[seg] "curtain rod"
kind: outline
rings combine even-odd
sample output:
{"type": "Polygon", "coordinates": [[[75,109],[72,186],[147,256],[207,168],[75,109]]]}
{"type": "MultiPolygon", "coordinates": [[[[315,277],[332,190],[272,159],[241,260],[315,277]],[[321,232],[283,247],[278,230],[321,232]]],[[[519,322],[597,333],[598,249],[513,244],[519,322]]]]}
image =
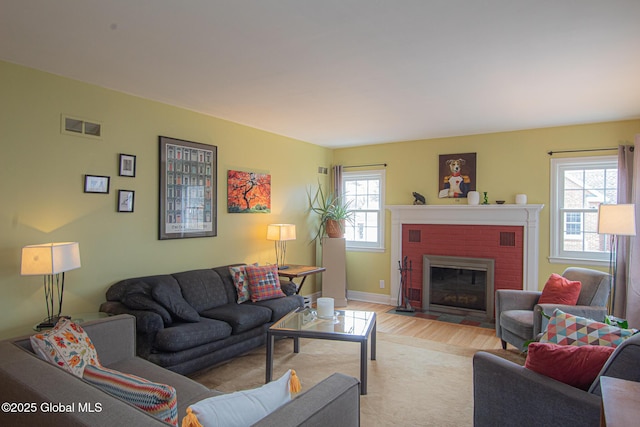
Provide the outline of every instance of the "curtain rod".
{"type": "MultiPolygon", "coordinates": [[[[617,150],[619,148],[617,147],[613,147],[609,148],[588,149],[576,150],[566,150],[552,151],[548,151],[547,154],[551,156],[551,155],[559,153],[565,153],[584,152],[605,151],[617,150]]],[[[630,146],[630,151],[634,151],[634,146],[630,146]]]]}
{"type": "Polygon", "coordinates": [[[376,163],[378,164],[373,164],[357,165],[343,166],[343,168],[353,168],[364,167],[381,166],[386,167],[387,165],[387,163],[376,163]]]}

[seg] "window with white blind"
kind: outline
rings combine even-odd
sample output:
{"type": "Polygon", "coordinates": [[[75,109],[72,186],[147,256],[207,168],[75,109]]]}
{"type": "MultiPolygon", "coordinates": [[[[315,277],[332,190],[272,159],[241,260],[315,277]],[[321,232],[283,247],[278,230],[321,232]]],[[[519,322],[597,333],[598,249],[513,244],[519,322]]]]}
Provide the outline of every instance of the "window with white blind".
{"type": "Polygon", "coordinates": [[[601,203],[612,204],[617,203],[617,156],[597,156],[578,158],[560,158],[551,160],[550,241],[550,261],[561,263],[578,263],[597,264],[609,261],[609,244],[607,236],[597,234],[598,208],[601,203]]]}
{"type": "Polygon", "coordinates": [[[345,231],[346,245],[348,249],[379,251],[384,249],[384,202],[385,170],[373,170],[371,171],[343,172],[342,179],[344,199],[350,204],[350,209],[354,211],[353,221],[345,223],[345,231]]]}

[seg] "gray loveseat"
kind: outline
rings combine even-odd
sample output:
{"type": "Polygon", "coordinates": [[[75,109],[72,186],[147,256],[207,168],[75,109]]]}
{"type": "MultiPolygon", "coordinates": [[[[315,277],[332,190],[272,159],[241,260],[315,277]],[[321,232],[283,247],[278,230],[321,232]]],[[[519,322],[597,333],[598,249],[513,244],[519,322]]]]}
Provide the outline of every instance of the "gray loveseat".
{"type": "MultiPolygon", "coordinates": [[[[110,395],[80,378],[36,356],[32,350],[29,337],[0,341],[0,397],[3,402],[14,403],[14,412],[4,407],[0,414],[0,426],[89,426],[93,427],[114,426],[165,426],[170,425],[131,405],[110,395]],[[61,407],[69,408],[73,403],[73,411],[54,410],[61,407]],[[25,411],[25,404],[35,405],[26,407],[34,411],[25,411]]],[[[83,327],[95,346],[101,363],[105,367],[132,374],[157,382],[173,386],[177,393],[179,423],[186,412],[186,408],[191,404],[208,397],[221,394],[183,376],[155,365],[135,355],[135,318],[126,314],[83,323],[83,327]]],[[[333,374],[255,424],[268,427],[307,426],[359,426],[360,397],[358,379],[340,374],[333,374]]]]}
{"type": "Polygon", "coordinates": [[[542,375],[490,353],[479,352],[474,355],[473,364],[474,406],[474,427],[497,427],[506,426],[532,427],[543,426],[584,427],[600,425],[601,398],[600,376],[614,377],[636,382],[640,382],[640,333],[624,341],[611,355],[587,392],[542,375]]]}
{"type": "MultiPolygon", "coordinates": [[[[137,318],[137,355],[177,373],[186,374],[194,372],[244,353],[265,343],[267,328],[289,312],[304,305],[303,297],[295,295],[255,302],[248,301],[241,304],[237,304],[237,294],[228,265],[209,269],[194,270],[171,274],[133,278],[120,281],[112,285],[106,292],[106,302],[101,305],[100,311],[112,314],[131,314],[137,318]]],[[[285,287],[284,292],[291,294],[285,287]]]]}

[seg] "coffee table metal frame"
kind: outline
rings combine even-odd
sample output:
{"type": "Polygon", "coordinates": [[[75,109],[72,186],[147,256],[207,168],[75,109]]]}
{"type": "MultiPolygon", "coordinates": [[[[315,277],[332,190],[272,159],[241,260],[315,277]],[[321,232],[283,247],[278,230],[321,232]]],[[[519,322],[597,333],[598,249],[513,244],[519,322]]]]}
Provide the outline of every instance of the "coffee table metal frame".
{"type": "Polygon", "coordinates": [[[266,368],[265,383],[271,382],[273,374],[273,358],[274,344],[276,336],[293,338],[293,347],[294,353],[299,353],[299,338],[321,339],[356,342],[360,342],[360,390],[362,395],[367,395],[367,357],[369,342],[371,342],[371,360],[376,360],[376,312],[341,310],[336,311],[337,315],[337,323],[344,322],[345,316],[357,314],[366,314],[365,324],[360,334],[341,331],[322,331],[297,327],[285,327],[295,321],[294,316],[309,316],[314,310],[307,308],[302,308],[293,311],[271,326],[267,331],[266,368]]]}

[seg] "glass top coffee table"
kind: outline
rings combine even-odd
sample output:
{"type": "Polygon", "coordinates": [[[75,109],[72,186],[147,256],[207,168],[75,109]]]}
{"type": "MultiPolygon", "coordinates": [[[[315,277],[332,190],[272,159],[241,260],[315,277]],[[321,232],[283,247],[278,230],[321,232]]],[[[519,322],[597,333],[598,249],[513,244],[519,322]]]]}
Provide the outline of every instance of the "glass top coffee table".
{"type": "Polygon", "coordinates": [[[293,337],[294,353],[299,353],[299,338],[306,338],[360,342],[360,369],[361,395],[367,395],[367,356],[369,339],[371,343],[371,360],[376,360],[376,312],[343,310],[336,311],[334,317],[326,319],[318,317],[316,310],[305,308],[291,312],[270,327],[267,332],[266,371],[266,383],[271,382],[273,373],[273,355],[275,336],[293,337]]]}

